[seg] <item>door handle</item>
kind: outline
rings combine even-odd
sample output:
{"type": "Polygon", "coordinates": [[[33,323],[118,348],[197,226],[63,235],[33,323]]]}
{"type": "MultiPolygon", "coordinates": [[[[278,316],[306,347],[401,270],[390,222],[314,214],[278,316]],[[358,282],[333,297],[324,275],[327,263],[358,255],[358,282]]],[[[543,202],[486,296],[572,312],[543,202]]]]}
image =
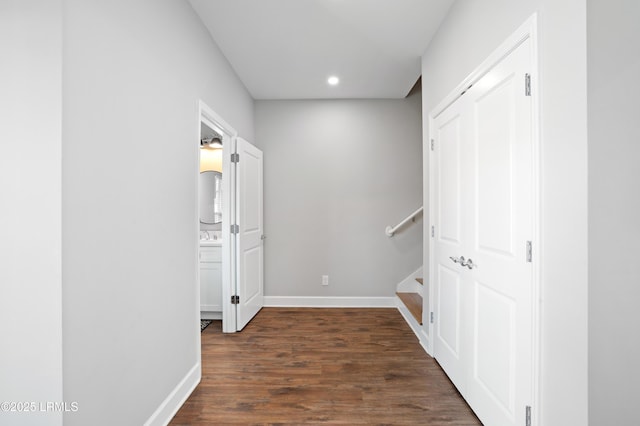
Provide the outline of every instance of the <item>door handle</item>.
{"type": "MultiPolygon", "coordinates": [[[[465,265],[468,269],[472,269],[476,267],[477,267],[477,265],[473,263],[472,259],[470,257],[465,263],[464,259],[463,262],[461,262],[461,266],[465,267],[465,265]]],[[[465,258],[461,258],[463,259],[465,258]]]]}
{"type": "Polygon", "coordinates": [[[463,255],[458,258],[452,256],[448,257],[455,263],[459,264],[463,267],[467,267],[468,269],[472,269],[477,267],[477,263],[475,265],[470,257],[467,261],[463,255]]]}

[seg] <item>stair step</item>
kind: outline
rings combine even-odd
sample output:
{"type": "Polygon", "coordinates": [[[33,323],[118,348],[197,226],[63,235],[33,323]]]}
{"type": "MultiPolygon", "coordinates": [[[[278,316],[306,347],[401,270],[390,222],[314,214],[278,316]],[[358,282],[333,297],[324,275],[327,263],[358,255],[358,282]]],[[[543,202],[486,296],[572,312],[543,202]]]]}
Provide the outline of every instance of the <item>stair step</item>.
{"type": "Polygon", "coordinates": [[[416,281],[422,285],[424,284],[423,282],[423,278],[415,278],[416,281]]]}
{"type": "Polygon", "coordinates": [[[422,325],[422,307],[423,303],[422,298],[418,293],[402,293],[398,292],[397,295],[420,325],[422,325]]]}

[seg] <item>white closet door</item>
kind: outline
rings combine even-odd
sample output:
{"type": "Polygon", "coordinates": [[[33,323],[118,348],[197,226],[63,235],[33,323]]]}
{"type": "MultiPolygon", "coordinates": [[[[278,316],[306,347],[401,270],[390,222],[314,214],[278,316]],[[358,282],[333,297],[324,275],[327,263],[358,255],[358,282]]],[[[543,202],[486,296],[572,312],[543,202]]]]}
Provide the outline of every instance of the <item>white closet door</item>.
{"type": "Polygon", "coordinates": [[[484,424],[495,426],[524,424],[526,406],[531,405],[532,385],[532,268],[527,259],[527,242],[533,239],[532,221],[533,215],[531,98],[525,94],[525,75],[530,72],[530,43],[528,39],[496,65],[433,121],[435,148],[432,165],[435,179],[433,196],[435,233],[433,259],[436,320],[434,346],[435,357],[484,424]],[[451,261],[463,257],[465,263],[451,261]]]}
{"type": "Polygon", "coordinates": [[[263,156],[262,151],[239,137],[236,143],[236,151],[240,157],[236,167],[236,221],[238,225],[237,246],[237,282],[236,294],[240,298],[236,306],[237,330],[242,330],[264,305],[263,258],[263,156]]]}

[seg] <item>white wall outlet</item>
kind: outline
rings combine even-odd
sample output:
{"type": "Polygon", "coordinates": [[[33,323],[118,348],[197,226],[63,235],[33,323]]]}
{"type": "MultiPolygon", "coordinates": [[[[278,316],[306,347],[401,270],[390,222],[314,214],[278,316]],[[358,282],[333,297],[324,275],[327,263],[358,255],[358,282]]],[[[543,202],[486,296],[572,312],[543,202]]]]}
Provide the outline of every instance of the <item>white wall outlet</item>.
{"type": "Polygon", "coordinates": [[[327,275],[322,275],[322,285],[324,286],[328,286],[329,284],[329,276],[327,275]]]}

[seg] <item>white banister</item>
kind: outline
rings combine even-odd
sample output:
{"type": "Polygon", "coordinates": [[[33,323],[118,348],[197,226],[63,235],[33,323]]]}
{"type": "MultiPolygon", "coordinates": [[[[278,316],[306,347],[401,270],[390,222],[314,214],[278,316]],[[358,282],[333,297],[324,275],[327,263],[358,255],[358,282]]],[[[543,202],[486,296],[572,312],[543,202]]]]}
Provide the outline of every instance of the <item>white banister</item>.
{"type": "Polygon", "coordinates": [[[389,237],[392,237],[396,231],[404,225],[411,220],[415,220],[413,219],[424,210],[422,206],[419,208],[407,217],[397,225],[395,227],[387,226],[385,230],[385,234],[389,237]]]}

